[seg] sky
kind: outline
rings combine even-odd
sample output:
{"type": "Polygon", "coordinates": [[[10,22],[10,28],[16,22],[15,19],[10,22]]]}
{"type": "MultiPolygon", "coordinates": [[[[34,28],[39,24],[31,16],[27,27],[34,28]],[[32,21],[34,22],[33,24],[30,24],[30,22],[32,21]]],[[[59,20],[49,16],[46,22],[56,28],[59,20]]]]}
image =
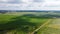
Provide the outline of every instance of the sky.
{"type": "Polygon", "coordinates": [[[60,10],[60,0],[0,0],[0,10],[60,10]]]}

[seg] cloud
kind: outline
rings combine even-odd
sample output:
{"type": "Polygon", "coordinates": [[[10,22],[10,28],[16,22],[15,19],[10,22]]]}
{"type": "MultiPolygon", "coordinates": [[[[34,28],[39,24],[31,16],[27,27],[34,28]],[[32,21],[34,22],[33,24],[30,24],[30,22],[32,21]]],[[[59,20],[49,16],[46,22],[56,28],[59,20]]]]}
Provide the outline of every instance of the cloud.
{"type": "Polygon", "coordinates": [[[15,3],[13,4],[20,3],[21,3],[21,0],[0,0],[0,3],[7,3],[12,4],[15,3]]]}
{"type": "Polygon", "coordinates": [[[60,0],[56,1],[57,0],[0,0],[0,10],[60,10],[60,0]],[[35,3],[35,1],[36,1],[36,2],[35,3]],[[1,4],[1,2],[2,2],[2,3],[1,4]],[[5,2],[5,3],[4,4],[4,2],[5,2]]]}
{"type": "Polygon", "coordinates": [[[0,2],[7,2],[9,0],[0,0],[0,2]]]}
{"type": "Polygon", "coordinates": [[[43,0],[34,0],[34,2],[43,2],[43,0]]]}

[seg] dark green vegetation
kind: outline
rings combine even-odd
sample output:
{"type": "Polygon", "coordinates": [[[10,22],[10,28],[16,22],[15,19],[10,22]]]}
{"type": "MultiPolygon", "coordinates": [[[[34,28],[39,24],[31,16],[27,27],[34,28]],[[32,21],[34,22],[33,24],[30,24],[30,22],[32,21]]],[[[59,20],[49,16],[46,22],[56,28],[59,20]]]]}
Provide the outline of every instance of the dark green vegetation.
{"type": "Polygon", "coordinates": [[[23,15],[24,16],[19,16],[7,15],[2,15],[4,14],[0,15],[0,33],[3,34],[10,32],[8,33],[12,34],[15,33],[20,34],[26,34],[24,33],[28,34],[28,33],[33,31],[39,26],[44,23],[47,19],[45,18],[39,18],[35,16],[31,16],[33,15],[29,16],[23,15]],[[13,32],[13,33],[9,33],[12,32],[13,32]]]}
{"type": "MultiPolygon", "coordinates": [[[[40,15],[42,16],[38,15],[40,16],[36,16],[36,13],[32,14],[26,14],[26,13],[22,15],[20,13],[17,17],[17,15],[10,15],[4,14],[0,14],[0,34],[29,34],[30,33],[43,24],[49,19],[51,19],[51,17],[44,15],[46,16],[42,15],[44,16],[40,15]]],[[[38,13],[37,12],[37,14],[38,14],[38,13]]]]}

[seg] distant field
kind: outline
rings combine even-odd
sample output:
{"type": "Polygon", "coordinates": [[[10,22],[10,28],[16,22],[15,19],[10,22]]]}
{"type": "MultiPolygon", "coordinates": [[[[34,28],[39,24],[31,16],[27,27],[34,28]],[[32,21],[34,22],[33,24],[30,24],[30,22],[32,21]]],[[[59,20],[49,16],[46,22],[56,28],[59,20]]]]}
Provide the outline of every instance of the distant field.
{"type": "Polygon", "coordinates": [[[21,13],[12,13],[0,14],[0,29],[1,33],[0,31],[1,34],[6,34],[4,33],[9,34],[15,34],[13,33],[20,34],[27,34],[28,32],[32,32],[33,31],[37,28],[48,20],[48,18],[38,18],[37,14],[38,15],[40,15],[40,13],[32,12],[25,12],[27,13],[23,12],[19,12],[21,13]],[[34,14],[34,16],[32,15],[31,14],[34,14]],[[27,15],[25,15],[26,13],[27,15]],[[29,13],[30,15],[28,15],[29,13]]]}

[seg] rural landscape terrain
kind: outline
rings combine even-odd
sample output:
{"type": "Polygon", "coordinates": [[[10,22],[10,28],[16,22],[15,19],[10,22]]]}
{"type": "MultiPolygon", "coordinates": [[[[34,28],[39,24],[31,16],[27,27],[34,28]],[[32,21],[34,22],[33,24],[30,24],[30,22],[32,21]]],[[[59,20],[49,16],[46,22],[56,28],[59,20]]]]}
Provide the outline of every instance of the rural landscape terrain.
{"type": "Polygon", "coordinates": [[[10,11],[4,10],[0,10],[0,34],[60,34],[60,11],[10,11]]]}

